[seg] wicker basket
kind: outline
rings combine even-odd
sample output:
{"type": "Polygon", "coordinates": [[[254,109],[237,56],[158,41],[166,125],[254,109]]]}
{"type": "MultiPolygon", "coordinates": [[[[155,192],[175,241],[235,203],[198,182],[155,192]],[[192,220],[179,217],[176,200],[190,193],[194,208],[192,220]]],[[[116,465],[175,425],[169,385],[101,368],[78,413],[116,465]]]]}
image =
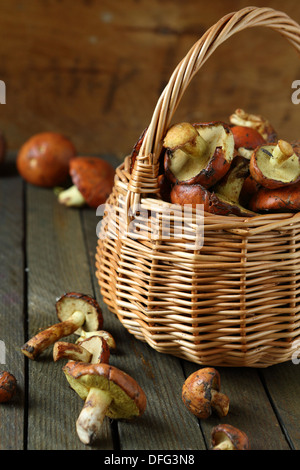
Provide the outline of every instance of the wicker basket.
{"type": "Polygon", "coordinates": [[[96,258],[96,273],[104,300],[111,311],[115,313],[126,329],[138,339],[146,342],[157,351],[173,355],[202,365],[264,367],[290,360],[300,349],[300,214],[268,214],[246,219],[239,217],[204,214],[204,243],[202,247],[196,243],[199,238],[194,210],[186,217],[181,206],[174,207],[158,198],[158,169],[163,137],[184,92],[192,78],[219,45],[239,31],[256,26],[266,26],[279,32],[300,51],[300,26],[283,13],[267,8],[248,7],[238,12],[227,15],[207,31],[178,65],[158,101],[132,170],[129,157],[117,168],[114,188],[106,204],[106,211],[99,236],[96,258]],[[165,236],[162,221],[166,219],[171,229],[184,221],[185,230],[182,236],[165,236]],[[149,220],[156,219],[156,230],[149,235],[149,220]],[[134,216],[139,220],[135,230],[130,229],[134,216]]]}

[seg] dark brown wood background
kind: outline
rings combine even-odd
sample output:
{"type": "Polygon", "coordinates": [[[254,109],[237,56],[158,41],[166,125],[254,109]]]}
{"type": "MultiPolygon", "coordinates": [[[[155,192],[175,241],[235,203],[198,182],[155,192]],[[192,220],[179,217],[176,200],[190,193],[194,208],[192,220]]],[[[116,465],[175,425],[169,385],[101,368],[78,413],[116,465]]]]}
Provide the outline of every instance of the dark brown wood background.
{"type": "MultiPolygon", "coordinates": [[[[210,2],[198,0],[22,0],[0,0],[0,79],[5,81],[7,89],[7,104],[0,106],[0,127],[5,132],[10,150],[17,150],[23,142],[35,133],[47,130],[62,132],[72,139],[80,154],[112,154],[121,159],[128,154],[141,132],[148,124],[158,98],[176,65],[205,30],[227,13],[250,5],[249,1],[217,0],[210,2]]],[[[270,118],[285,139],[299,138],[299,106],[291,102],[291,83],[300,77],[300,61],[295,51],[278,33],[265,29],[255,30],[251,29],[239,34],[225,43],[210,59],[190,85],[176,116],[176,120],[190,120],[225,119],[237,107],[243,107],[252,112],[259,112],[270,118]]],[[[256,0],[256,6],[267,6],[284,11],[300,22],[300,5],[298,0],[256,0]]]]}

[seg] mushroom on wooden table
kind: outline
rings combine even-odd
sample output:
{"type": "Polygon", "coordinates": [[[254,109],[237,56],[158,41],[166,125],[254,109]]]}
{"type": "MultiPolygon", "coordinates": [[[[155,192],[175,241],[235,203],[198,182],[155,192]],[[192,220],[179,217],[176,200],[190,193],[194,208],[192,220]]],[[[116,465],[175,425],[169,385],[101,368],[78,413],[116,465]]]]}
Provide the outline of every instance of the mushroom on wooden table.
{"type": "Polygon", "coordinates": [[[76,344],[61,341],[57,341],[54,345],[53,350],[53,358],[54,362],[55,362],[61,359],[65,359],[89,363],[98,363],[103,362],[108,363],[110,356],[110,350],[108,344],[104,338],[100,336],[91,336],[76,344]]]}
{"type": "Polygon", "coordinates": [[[120,419],[129,420],[140,416],[145,412],[147,402],[145,393],[136,381],[126,373],[111,365],[103,363],[93,364],[87,364],[80,362],[70,361],[62,368],[70,385],[85,402],[81,412],[76,423],[76,428],[79,439],[85,444],[91,444],[100,437],[102,426],[105,416],[114,419],[120,419]]]}
{"type": "Polygon", "coordinates": [[[70,292],[61,296],[56,303],[56,310],[57,316],[60,322],[53,325],[37,334],[23,345],[21,349],[24,355],[31,359],[35,359],[39,354],[60,339],[73,333],[80,335],[83,330],[92,331],[101,330],[103,325],[103,320],[102,311],[97,301],[93,298],[87,295],[79,293],[70,292]]]}
{"type": "Polygon", "coordinates": [[[182,396],[183,402],[189,411],[200,419],[207,419],[214,411],[221,417],[228,415],[230,401],[226,395],[220,392],[221,383],[219,371],[211,367],[206,368],[203,368],[196,371],[189,376],[184,383],[182,389],[182,396]]]}
{"type": "Polygon", "coordinates": [[[16,391],[17,385],[17,381],[14,375],[7,371],[1,371],[0,374],[0,403],[2,403],[10,401],[14,395],[16,391]]]}
{"type": "Polygon", "coordinates": [[[231,425],[227,424],[219,424],[213,428],[211,435],[212,445],[212,450],[250,450],[250,445],[248,436],[241,430],[231,425]]]}
{"type": "Polygon", "coordinates": [[[62,191],[58,194],[58,200],[61,204],[72,207],[80,207],[87,205],[90,207],[95,208],[104,203],[110,194],[114,185],[115,170],[109,162],[103,159],[96,157],[82,157],[80,156],[70,162],[70,166],[69,170],[73,185],[69,188],[62,191]]]}

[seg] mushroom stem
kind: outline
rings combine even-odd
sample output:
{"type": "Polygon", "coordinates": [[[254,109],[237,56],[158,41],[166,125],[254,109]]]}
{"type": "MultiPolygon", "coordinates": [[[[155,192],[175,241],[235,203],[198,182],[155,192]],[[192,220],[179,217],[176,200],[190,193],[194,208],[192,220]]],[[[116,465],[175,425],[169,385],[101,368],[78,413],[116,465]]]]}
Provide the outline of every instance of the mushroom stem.
{"type": "Polygon", "coordinates": [[[82,326],[85,321],[85,314],[79,311],[75,311],[68,319],[60,323],[55,324],[48,328],[40,332],[23,345],[21,349],[24,355],[31,359],[35,359],[39,354],[53,344],[58,340],[65,336],[71,335],[73,333],[82,326]]]}
{"type": "Polygon", "coordinates": [[[83,206],[86,202],[84,198],[76,186],[77,185],[74,185],[69,188],[59,193],[58,197],[58,201],[62,204],[67,205],[65,206],[79,207],[83,206]]]}
{"type": "Polygon", "coordinates": [[[211,393],[211,405],[212,407],[220,417],[223,417],[227,415],[229,410],[229,398],[224,394],[212,388],[211,393]]]}
{"type": "Polygon", "coordinates": [[[290,143],[287,142],[282,140],[279,140],[272,153],[272,157],[270,159],[270,163],[273,165],[281,165],[287,160],[294,155],[294,151],[293,148],[290,143]]]}
{"type": "Polygon", "coordinates": [[[89,392],[84,405],[76,423],[76,428],[79,439],[85,444],[90,444],[98,438],[99,436],[103,421],[106,415],[106,412],[112,400],[111,394],[97,388],[92,387],[89,392]]]}
{"type": "Polygon", "coordinates": [[[207,151],[208,144],[193,126],[189,123],[181,123],[174,126],[168,131],[164,141],[164,146],[175,151],[179,149],[189,156],[194,158],[198,158],[202,155],[207,151]]]}

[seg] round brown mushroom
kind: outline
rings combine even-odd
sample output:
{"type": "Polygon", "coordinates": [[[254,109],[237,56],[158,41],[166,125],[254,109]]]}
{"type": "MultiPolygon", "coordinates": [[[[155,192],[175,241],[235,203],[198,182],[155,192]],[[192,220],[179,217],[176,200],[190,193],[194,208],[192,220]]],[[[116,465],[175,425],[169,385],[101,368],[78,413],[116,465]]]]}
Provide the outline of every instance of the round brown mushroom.
{"type": "Polygon", "coordinates": [[[263,116],[249,113],[239,107],[230,117],[230,121],[233,125],[237,125],[252,128],[258,131],[262,136],[266,142],[270,143],[274,143],[278,141],[277,133],[274,128],[269,121],[269,120],[264,117],[263,116]]]}
{"type": "Polygon", "coordinates": [[[164,164],[165,174],[172,184],[201,184],[204,188],[209,188],[218,182],[226,173],[229,170],[231,162],[234,156],[234,138],[229,126],[221,122],[213,122],[211,123],[202,123],[198,124],[182,123],[172,126],[167,133],[163,143],[166,150],[164,158],[164,164]]]}
{"type": "Polygon", "coordinates": [[[212,450],[249,450],[250,446],[248,436],[244,432],[233,426],[228,424],[220,424],[213,428],[211,435],[212,446],[212,450]]]}
{"type": "Polygon", "coordinates": [[[53,357],[54,363],[61,359],[65,359],[89,363],[99,363],[103,362],[108,363],[110,356],[110,350],[108,345],[106,341],[103,337],[95,335],[88,338],[80,342],[75,344],[61,341],[57,341],[54,345],[53,350],[53,357]]]}
{"type": "Polygon", "coordinates": [[[274,189],[268,189],[261,186],[252,198],[249,203],[249,209],[259,213],[292,213],[300,211],[300,183],[274,189]]]}
{"type": "Polygon", "coordinates": [[[242,126],[236,126],[238,125],[230,127],[233,134],[236,149],[244,148],[249,150],[253,150],[257,147],[265,144],[266,142],[262,136],[257,130],[250,127],[242,126]]]}
{"type": "Polygon", "coordinates": [[[212,412],[215,411],[219,417],[223,417],[227,415],[229,410],[229,398],[224,394],[220,392],[221,381],[219,372],[215,369],[211,367],[207,367],[198,370],[191,374],[186,380],[182,388],[182,400],[189,411],[200,419],[206,419],[211,416],[212,412]]]}
{"type": "Polygon", "coordinates": [[[124,419],[128,420],[141,416],[144,412],[146,408],[146,395],[140,386],[131,376],[111,365],[103,363],[99,364],[87,364],[71,361],[64,366],[63,370],[70,385],[85,402],[84,406],[76,422],[76,428],[79,439],[85,444],[91,444],[100,437],[101,429],[103,421],[106,416],[112,419],[124,419]]]}
{"type": "Polygon", "coordinates": [[[183,205],[187,204],[197,208],[197,205],[203,205],[203,211],[217,215],[225,215],[223,216],[233,215],[243,217],[252,217],[256,215],[255,213],[241,206],[239,203],[231,201],[224,196],[210,191],[198,184],[186,185],[177,184],[173,186],[170,196],[171,202],[175,204],[183,205]]]}
{"type": "Polygon", "coordinates": [[[0,374],[0,403],[2,403],[10,401],[16,392],[17,384],[16,378],[10,373],[6,371],[1,371],[0,374]]]}
{"type": "Polygon", "coordinates": [[[72,142],[66,137],[58,133],[50,132],[43,132],[33,136],[23,144],[18,153],[16,164],[20,175],[28,182],[34,185],[42,187],[52,187],[63,184],[66,180],[69,174],[69,163],[76,155],[76,151],[72,142]]]}
{"type": "Polygon", "coordinates": [[[58,299],[56,303],[56,308],[57,316],[60,322],[53,325],[37,334],[23,345],[21,349],[24,355],[31,359],[35,359],[38,355],[61,338],[73,334],[81,335],[82,330],[93,331],[100,330],[103,325],[103,320],[102,311],[96,300],[87,295],[72,292],[65,294],[58,299]]]}
{"type": "Polygon", "coordinates": [[[277,145],[266,145],[258,147],[253,153],[250,160],[250,172],[255,181],[265,187],[271,189],[277,188],[296,183],[300,180],[300,160],[298,155],[294,151],[292,145],[285,141],[279,139],[277,145]]]}
{"type": "Polygon", "coordinates": [[[70,162],[70,174],[73,184],[71,187],[59,193],[58,198],[59,202],[67,206],[80,207],[86,204],[90,207],[95,208],[104,203],[110,194],[114,185],[115,170],[109,162],[101,158],[95,157],[78,157],[70,162]]]}

